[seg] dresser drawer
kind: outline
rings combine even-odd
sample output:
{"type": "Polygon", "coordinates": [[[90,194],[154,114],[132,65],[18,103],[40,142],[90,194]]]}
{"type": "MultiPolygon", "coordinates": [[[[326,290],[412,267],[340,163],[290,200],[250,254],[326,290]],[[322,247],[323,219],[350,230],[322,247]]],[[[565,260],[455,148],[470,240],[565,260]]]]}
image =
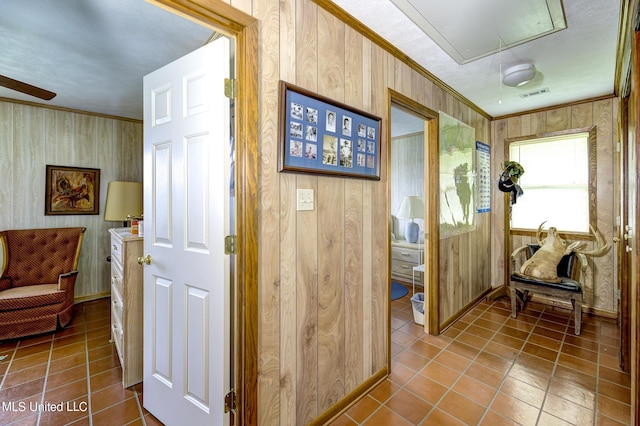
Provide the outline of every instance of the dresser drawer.
{"type": "Polygon", "coordinates": [[[119,266],[112,263],[111,268],[111,285],[116,288],[121,296],[124,294],[123,274],[121,269],[119,266]]]}
{"type": "MultiPolygon", "coordinates": [[[[402,260],[397,260],[392,263],[392,274],[399,275],[403,275],[411,278],[413,273],[413,268],[418,265],[410,262],[400,261],[402,260]]],[[[420,272],[415,272],[416,279],[422,276],[420,272]]]]}
{"type": "Polygon", "coordinates": [[[116,262],[122,269],[123,261],[123,247],[122,240],[118,238],[112,237],[111,240],[111,256],[112,262],[116,262]]]}
{"type": "Polygon", "coordinates": [[[118,321],[116,313],[112,305],[112,320],[111,329],[112,339],[115,344],[121,363],[122,363],[124,355],[124,329],[123,331],[122,323],[118,321]]]}
{"type": "Polygon", "coordinates": [[[112,314],[113,315],[115,314],[117,321],[121,324],[123,324],[123,300],[116,287],[112,286],[111,294],[112,314]]]}
{"type": "Polygon", "coordinates": [[[409,262],[417,265],[422,263],[420,256],[421,251],[416,249],[412,249],[401,247],[392,247],[392,259],[396,260],[409,262]]]}

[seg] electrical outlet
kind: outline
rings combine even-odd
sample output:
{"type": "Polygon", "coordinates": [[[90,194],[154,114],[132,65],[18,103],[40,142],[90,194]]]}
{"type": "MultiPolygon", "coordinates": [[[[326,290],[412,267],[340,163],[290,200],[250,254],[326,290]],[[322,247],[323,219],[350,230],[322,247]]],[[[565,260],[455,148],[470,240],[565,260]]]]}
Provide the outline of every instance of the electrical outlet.
{"type": "Polygon", "coordinates": [[[311,189],[297,189],[297,211],[303,211],[314,210],[314,191],[311,189]]]}

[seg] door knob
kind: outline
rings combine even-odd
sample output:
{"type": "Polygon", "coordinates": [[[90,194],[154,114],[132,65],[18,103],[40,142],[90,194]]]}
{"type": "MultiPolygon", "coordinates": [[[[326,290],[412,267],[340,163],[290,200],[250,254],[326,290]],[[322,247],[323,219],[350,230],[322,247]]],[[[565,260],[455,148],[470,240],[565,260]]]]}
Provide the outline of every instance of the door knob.
{"type": "Polygon", "coordinates": [[[151,256],[149,255],[144,256],[146,257],[138,257],[137,262],[139,263],[137,264],[144,265],[142,264],[150,265],[151,263],[151,256]]]}

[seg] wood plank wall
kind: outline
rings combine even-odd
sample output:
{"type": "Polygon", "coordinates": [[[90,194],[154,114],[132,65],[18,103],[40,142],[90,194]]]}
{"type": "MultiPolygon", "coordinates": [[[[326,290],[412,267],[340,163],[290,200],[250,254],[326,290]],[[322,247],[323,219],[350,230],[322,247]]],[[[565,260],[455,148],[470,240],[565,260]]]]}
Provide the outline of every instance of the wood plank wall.
{"type": "MultiPolygon", "coordinates": [[[[499,173],[505,157],[505,139],[596,126],[597,130],[597,201],[597,228],[603,235],[607,243],[611,243],[616,232],[616,217],[618,209],[615,196],[618,189],[614,180],[618,155],[616,151],[616,126],[618,111],[618,98],[607,99],[589,102],[506,118],[492,122],[493,143],[492,148],[492,169],[499,173]]],[[[617,311],[614,246],[605,256],[593,259],[585,280],[585,306],[596,309],[609,316],[615,316],[617,311]]],[[[492,217],[492,270],[491,275],[494,286],[504,285],[504,269],[509,259],[504,259],[504,216],[498,213],[503,213],[505,204],[503,195],[494,189],[492,208],[495,213],[492,217]]],[[[533,237],[512,236],[509,241],[510,250],[536,240],[533,237]]]]}
{"type": "MultiPolygon", "coordinates": [[[[425,168],[424,157],[424,132],[396,137],[392,138],[391,142],[390,189],[390,214],[394,216],[396,215],[405,196],[419,195],[424,200],[425,185],[424,172],[425,168]]],[[[397,218],[396,228],[394,231],[398,239],[404,239],[404,231],[407,223],[411,219],[405,219],[397,218]]],[[[421,234],[425,232],[425,219],[415,219],[414,221],[419,225],[421,234]]]]}
{"type": "MultiPolygon", "coordinates": [[[[392,88],[436,111],[441,110],[476,128],[478,139],[489,143],[489,121],[380,46],[310,0],[255,0],[250,3],[233,1],[229,3],[260,20],[260,100],[259,271],[258,424],[309,424],[388,365],[389,192],[388,163],[388,88],[392,88]],[[278,84],[281,79],[383,118],[381,137],[381,181],[337,178],[278,172],[278,84]],[[296,212],[295,199],[298,188],[315,190],[315,207],[313,211],[296,212]]],[[[454,238],[444,244],[446,255],[466,256],[458,263],[453,286],[461,284],[466,288],[456,292],[456,301],[444,311],[447,315],[469,302],[465,299],[490,283],[488,270],[479,274],[475,266],[489,264],[489,220],[482,217],[478,232],[467,235],[462,246],[454,238]],[[477,259],[474,268],[466,264],[466,259],[477,259]],[[470,276],[478,278],[466,283],[470,276]]]]}
{"type": "Polygon", "coordinates": [[[110,252],[108,228],[122,226],[116,222],[104,222],[103,215],[108,183],[112,180],[142,181],[142,123],[6,101],[0,101],[0,169],[2,173],[0,189],[0,229],[8,229],[83,226],[87,228],[79,261],[79,272],[75,290],[76,299],[103,295],[110,290],[110,264],[105,260],[110,252]],[[100,169],[100,215],[89,215],[44,216],[44,203],[45,168],[46,164],[100,169]]]}

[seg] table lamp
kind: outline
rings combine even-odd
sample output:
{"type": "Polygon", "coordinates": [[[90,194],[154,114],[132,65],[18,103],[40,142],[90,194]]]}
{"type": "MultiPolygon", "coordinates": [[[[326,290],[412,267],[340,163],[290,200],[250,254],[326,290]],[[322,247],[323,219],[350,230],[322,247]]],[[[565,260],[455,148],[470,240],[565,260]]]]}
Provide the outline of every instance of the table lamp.
{"type": "Polygon", "coordinates": [[[406,196],[403,200],[397,215],[398,218],[406,218],[410,219],[405,228],[405,239],[411,243],[416,243],[419,238],[419,225],[412,220],[416,218],[424,218],[424,204],[420,197],[416,196],[406,196]]]}
{"type": "Polygon", "coordinates": [[[114,181],[110,181],[108,187],[104,217],[104,221],[122,221],[126,227],[126,222],[135,219],[141,219],[143,211],[143,188],[142,183],[138,182],[114,181]]]}

